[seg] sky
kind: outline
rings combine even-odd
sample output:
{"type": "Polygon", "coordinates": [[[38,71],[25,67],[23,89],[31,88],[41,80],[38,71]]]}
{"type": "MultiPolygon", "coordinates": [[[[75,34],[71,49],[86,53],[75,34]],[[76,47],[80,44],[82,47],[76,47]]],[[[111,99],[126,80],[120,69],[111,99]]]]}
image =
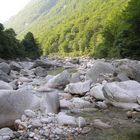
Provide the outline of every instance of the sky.
{"type": "Polygon", "coordinates": [[[0,22],[2,23],[6,21],[11,17],[17,14],[20,10],[24,8],[25,6],[30,0],[0,0],[0,22]]]}

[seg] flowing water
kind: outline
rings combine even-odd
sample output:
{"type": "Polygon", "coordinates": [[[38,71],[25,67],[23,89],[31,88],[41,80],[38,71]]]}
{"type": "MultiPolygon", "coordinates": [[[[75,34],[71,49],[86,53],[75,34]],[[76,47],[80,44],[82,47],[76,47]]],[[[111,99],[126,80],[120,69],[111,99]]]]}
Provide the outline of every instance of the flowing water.
{"type": "MultiPolygon", "coordinates": [[[[104,122],[107,122],[114,127],[110,128],[112,129],[97,129],[92,126],[90,126],[91,130],[88,134],[82,135],[74,138],[74,140],[140,140],[140,121],[132,119],[128,119],[126,115],[126,111],[117,109],[117,108],[110,107],[108,110],[104,110],[90,111],[86,111],[75,113],[70,114],[77,117],[80,116],[81,116],[85,118],[91,123],[96,119],[100,119],[104,122]]],[[[53,75],[55,75],[60,73],[65,69],[63,68],[58,68],[48,72],[48,74],[53,75]]],[[[77,71],[74,69],[68,69],[69,73],[73,73],[77,71]]]]}
{"type": "Polygon", "coordinates": [[[111,129],[97,129],[92,126],[91,125],[91,129],[90,133],[86,134],[87,135],[82,135],[78,137],[75,138],[75,140],[140,140],[140,123],[138,120],[130,119],[127,118],[126,113],[124,110],[120,110],[112,107],[107,110],[101,110],[90,112],[86,112],[74,113],[71,115],[77,116],[81,116],[85,118],[91,122],[93,122],[94,119],[100,119],[104,122],[107,122],[113,126],[111,129]]]}

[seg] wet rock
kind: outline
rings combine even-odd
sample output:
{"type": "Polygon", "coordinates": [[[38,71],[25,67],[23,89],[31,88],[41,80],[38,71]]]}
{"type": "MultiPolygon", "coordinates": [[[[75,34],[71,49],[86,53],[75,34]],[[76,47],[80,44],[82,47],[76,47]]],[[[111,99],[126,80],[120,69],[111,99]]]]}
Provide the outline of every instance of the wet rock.
{"type": "Polygon", "coordinates": [[[94,83],[101,82],[99,80],[102,75],[109,74],[113,74],[115,70],[113,66],[114,65],[112,65],[109,63],[101,61],[96,61],[93,65],[91,69],[88,71],[86,75],[87,79],[89,79],[93,80],[94,83]]]}
{"type": "Polygon", "coordinates": [[[104,85],[98,84],[100,85],[95,86],[91,89],[89,93],[90,95],[98,100],[105,100],[105,98],[102,90],[103,86],[104,85]]]}
{"type": "Polygon", "coordinates": [[[84,127],[82,131],[81,132],[82,134],[86,134],[90,132],[91,130],[92,129],[88,127],[84,127]]]}
{"type": "Polygon", "coordinates": [[[91,81],[85,81],[85,82],[71,83],[68,85],[66,87],[64,91],[69,93],[83,96],[87,93],[85,92],[88,92],[90,89],[91,81]]]}
{"type": "Polygon", "coordinates": [[[11,73],[10,72],[10,67],[7,63],[3,62],[1,63],[0,64],[0,70],[1,70],[7,74],[11,73]]]}
{"type": "Polygon", "coordinates": [[[108,124],[103,122],[99,119],[95,119],[97,120],[94,120],[93,125],[95,128],[102,129],[107,129],[112,128],[112,126],[108,124]]]}
{"type": "Polygon", "coordinates": [[[129,110],[126,114],[129,119],[132,118],[132,112],[130,111],[129,110]]]}
{"type": "Polygon", "coordinates": [[[82,117],[78,117],[77,119],[77,123],[79,128],[85,127],[87,124],[86,120],[82,117]]]}

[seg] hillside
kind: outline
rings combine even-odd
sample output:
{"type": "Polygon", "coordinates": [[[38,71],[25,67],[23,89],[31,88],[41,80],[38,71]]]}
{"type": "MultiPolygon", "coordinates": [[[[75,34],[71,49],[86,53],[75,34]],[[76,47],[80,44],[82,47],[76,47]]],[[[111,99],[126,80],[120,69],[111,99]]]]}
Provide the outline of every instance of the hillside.
{"type": "MultiPolygon", "coordinates": [[[[120,45],[120,37],[122,38],[121,33],[124,31],[129,30],[131,25],[127,22],[131,16],[128,17],[129,13],[129,9],[132,13],[131,6],[136,6],[137,12],[138,10],[139,2],[135,0],[85,0],[55,0],[49,6],[47,5],[51,2],[46,0],[46,4],[43,0],[37,0],[33,2],[31,1],[29,5],[15,17],[8,22],[7,27],[12,27],[19,32],[19,38],[22,38],[24,34],[29,31],[33,32],[38,39],[41,44],[43,49],[44,55],[52,53],[56,53],[60,55],[93,55],[99,57],[126,57],[124,56],[131,57],[135,57],[135,53],[131,56],[130,55],[131,45],[128,52],[127,48],[128,44],[124,43],[128,38],[123,39],[120,45]],[[27,18],[26,14],[32,16],[35,10],[36,10],[35,6],[31,5],[36,5],[41,12],[36,12],[38,16],[33,16],[35,18],[27,18]],[[24,18],[25,16],[27,21],[22,18],[22,13],[24,13],[24,18]],[[125,48],[120,48],[117,46],[122,46],[126,44],[125,48]],[[29,23],[26,27],[22,23],[29,23]],[[19,21],[19,17],[21,21],[20,22],[15,21],[17,20],[19,21]],[[41,4],[36,3],[40,1],[41,4]]],[[[133,14],[135,11],[133,9],[133,14]]]]}
{"type": "Polygon", "coordinates": [[[8,22],[5,23],[5,25],[7,28],[10,27],[14,28],[17,33],[20,33],[22,31],[35,21],[43,14],[47,14],[50,10],[57,2],[57,0],[31,0],[27,6],[15,16],[11,18],[8,22]]]}

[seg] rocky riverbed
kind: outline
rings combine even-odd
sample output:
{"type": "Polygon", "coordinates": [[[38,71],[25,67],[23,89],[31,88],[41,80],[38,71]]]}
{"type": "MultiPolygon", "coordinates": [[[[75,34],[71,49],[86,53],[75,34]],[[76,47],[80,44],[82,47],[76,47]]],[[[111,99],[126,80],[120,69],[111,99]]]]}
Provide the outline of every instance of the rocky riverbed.
{"type": "Polygon", "coordinates": [[[33,61],[29,59],[23,61],[17,60],[12,61],[0,59],[0,134],[0,140],[8,140],[12,139],[15,140],[19,139],[24,140],[44,140],[48,139],[61,140],[85,139],[90,140],[90,139],[103,140],[129,140],[133,139],[138,140],[140,136],[140,68],[140,62],[138,61],[126,59],[118,60],[97,60],[89,58],[67,58],[63,59],[59,58],[43,58],[33,61]]]}

